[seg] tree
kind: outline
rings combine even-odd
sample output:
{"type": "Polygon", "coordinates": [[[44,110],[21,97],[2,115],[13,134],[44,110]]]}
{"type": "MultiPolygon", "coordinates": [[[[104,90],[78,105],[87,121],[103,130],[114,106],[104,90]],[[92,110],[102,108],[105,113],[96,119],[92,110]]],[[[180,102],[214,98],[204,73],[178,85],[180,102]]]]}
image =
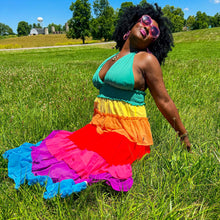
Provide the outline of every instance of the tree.
{"type": "Polygon", "coordinates": [[[120,7],[118,15],[118,19],[122,16],[126,8],[131,7],[129,6],[133,6],[135,5],[131,2],[123,2],[122,4],[121,2],[121,7],[120,7]]]}
{"type": "Polygon", "coordinates": [[[101,26],[100,27],[99,22],[97,18],[96,19],[94,18],[93,17],[90,23],[90,31],[93,38],[94,39],[101,39],[100,35],[99,34],[99,30],[101,26]]]}
{"type": "Polygon", "coordinates": [[[99,34],[100,32],[100,37],[103,37],[105,41],[113,39],[112,38],[112,37],[114,30],[114,9],[111,7],[107,7],[103,13],[103,15],[98,18],[100,27],[99,34]]]}
{"type": "Polygon", "coordinates": [[[165,16],[169,19],[171,23],[171,27],[170,27],[172,32],[177,32],[182,31],[184,24],[184,13],[181,8],[176,8],[173,6],[166,5],[162,10],[165,16]]]}
{"type": "Polygon", "coordinates": [[[110,5],[108,1],[109,0],[95,0],[93,3],[94,15],[95,13],[96,17],[100,17],[102,14],[103,16],[103,14],[106,9],[106,8],[110,7],[110,5]]]}
{"type": "Polygon", "coordinates": [[[33,28],[41,28],[41,27],[40,23],[35,24],[37,23],[33,23],[32,27],[33,25],[33,28]]]}
{"type": "Polygon", "coordinates": [[[48,25],[48,29],[49,33],[52,33],[52,25],[55,29],[55,31],[60,31],[58,32],[65,30],[63,26],[61,24],[57,25],[57,24],[52,23],[48,25]]]}
{"type": "Polygon", "coordinates": [[[114,31],[115,15],[114,9],[110,6],[108,0],[95,0],[93,6],[96,17],[95,19],[92,19],[91,26],[91,33],[93,37],[99,39],[104,38],[105,40],[106,41],[112,39],[112,36],[114,31]]]}
{"type": "Polygon", "coordinates": [[[9,26],[2,23],[0,23],[0,36],[9,35],[14,35],[12,28],[9,27],[9,26]]]}
{"type": "Polygon", "coordinates": [[[89,4],[88,0],[76,0],[76,2],[71,4],[70,9],[72,12],[73,10],[73,17],[68,21],[69,27],[69,32],[66,34],[68,38],[77,38],[77,39],[81,38],[83,42],[84,45],[85,41],[85,37],[90,35],[90,27],[91,11],[90,2],[89,4]]]}
{"type": "Polygon", "coordinates": [[[215,27],[220,27],[220,13],[218,13],[214,15],[214,16],[215,22],[214,20],[215,24],[215,27]]]}
{"type": "Polygon", "coordinates": [[[195,17],[193,16],[189,16],[186,21],[186,25],[190,31],[191,30],[192,30],[194,26],[195,21],[195,17]]]}
{"type": "Polygon", "coordinates": [[[203,13],[200,11],[198,11],[195,18],[195,21],[193,29],[199,29],[208,28],[209,24],[209,19],[207,15],[205,14],[207,13],[203,13]]]}
{"type": "Polygon", "coordinates": [[[30,31],[32,27],[32,25],[30,25],[26,22],[24,21],[22,21],[18,23],[17,32],[19,37],[20,36],[25,36],[29,35],[30,31]]]}
{"type": "Polygon", "coordinates": [[[212,17],[213,16],[208,16],[209,20],[209,25],[211,25],[211,27],[219,27],[220,25],[220,14],[218,13],[216,14],[212,17]]]}
{"type": "Polygon", "coordinates": [[[145,0],[140,0],[142,1],[138,4],[142,6],[148,3],[147,2],[146,0],[145,0]]]}
{"type": "Polygon", "coordinates": [[[209,27],[215,27],[215,18],[211,16],[207,16],[208,18],[208,23],[209,27]]]}

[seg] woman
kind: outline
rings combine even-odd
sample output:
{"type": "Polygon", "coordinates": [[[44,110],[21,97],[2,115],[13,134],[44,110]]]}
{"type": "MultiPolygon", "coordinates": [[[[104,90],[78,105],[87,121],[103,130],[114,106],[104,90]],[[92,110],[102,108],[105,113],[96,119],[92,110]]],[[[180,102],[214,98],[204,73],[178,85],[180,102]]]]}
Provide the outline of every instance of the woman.
{"type": "Polygon", "coordinates": [[[106,60],[100,65],[93,77],[93,82],[100,92],[95,101],[94,108],[94,114],[90,123],[84,127],[74,132],[62,131],[54,131],[45,139],[36,145],[30,144],[24,144],[18,148],[7,151],[3,156],[9,160],[8,176],[15,180],[17,189],[26,180],[30,185],[38,182],[42,185],[46,185],[45,198],[50,198],[54,196],[59,192],[63,198],[71,193],[80,191],[91,184],[103,180],[114,189],[118,191],[129,191],[133,183],[131,164],[136,160],[141,158],[145,154],[150,153],[150,145],[153,144],[151,132],[144,105],[145,91],[148,88],[158,107],[161,112],[178,134],[189,151],[190,149],[190,144],[186,130],[181,121],[175,105],[167,93],[164,84],[160,65],[164,60],[173,45],[173,41],[171,33],[168,27],[168,20],[162,16],[161,8],[146,4],[143,6],[134,6],[127,9],[119,21],[115,31],[114,36],[119,52],[106,60]]]}

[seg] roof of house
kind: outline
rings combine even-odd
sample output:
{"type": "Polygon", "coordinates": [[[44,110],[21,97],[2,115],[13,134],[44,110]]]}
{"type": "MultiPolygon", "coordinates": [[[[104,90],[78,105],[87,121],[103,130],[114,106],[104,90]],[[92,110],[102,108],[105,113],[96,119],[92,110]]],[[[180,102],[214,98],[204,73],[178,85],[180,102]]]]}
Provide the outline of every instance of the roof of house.
{"type": "Polygon", "coordinates": [[[30,33],[36,33],[37,32],[39,34],[45,34],[45,33],[44,29],[40,28],[32,28],[30,33]]]}

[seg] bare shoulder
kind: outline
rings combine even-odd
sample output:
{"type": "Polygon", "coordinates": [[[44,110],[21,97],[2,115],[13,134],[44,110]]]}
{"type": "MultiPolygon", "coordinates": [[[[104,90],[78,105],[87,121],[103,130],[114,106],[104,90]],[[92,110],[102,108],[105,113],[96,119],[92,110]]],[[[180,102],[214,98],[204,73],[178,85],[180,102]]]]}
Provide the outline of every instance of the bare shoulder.
{"type": "Polygon", "coordinates": [[[157,59],[154,55],[143,51],[144,52],[139,52],[137,55],[137,57],[140,67],[145,74],[149,74],[151,73],[160,71],[161,69],[160,65],[157,59]]]}

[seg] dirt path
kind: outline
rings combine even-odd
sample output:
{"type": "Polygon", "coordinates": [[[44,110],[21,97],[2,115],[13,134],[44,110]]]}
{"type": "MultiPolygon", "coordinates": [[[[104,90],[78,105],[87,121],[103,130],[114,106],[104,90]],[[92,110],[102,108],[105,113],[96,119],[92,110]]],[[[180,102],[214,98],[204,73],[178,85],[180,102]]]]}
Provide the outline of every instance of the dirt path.
{"type": "Polygon", "coordinates": [[[26,48],[20,48],[4,49],[0,49],[0,51],[5,51],[20,50],[27,50],[40,49],[55,48],[70,47],[85,46],[101,45],[106,44],[115,43],[112,41],[110,42],[95,43],[89,44],[83,44],[69,45],[53,46],[36,47],[26,48]]]}

